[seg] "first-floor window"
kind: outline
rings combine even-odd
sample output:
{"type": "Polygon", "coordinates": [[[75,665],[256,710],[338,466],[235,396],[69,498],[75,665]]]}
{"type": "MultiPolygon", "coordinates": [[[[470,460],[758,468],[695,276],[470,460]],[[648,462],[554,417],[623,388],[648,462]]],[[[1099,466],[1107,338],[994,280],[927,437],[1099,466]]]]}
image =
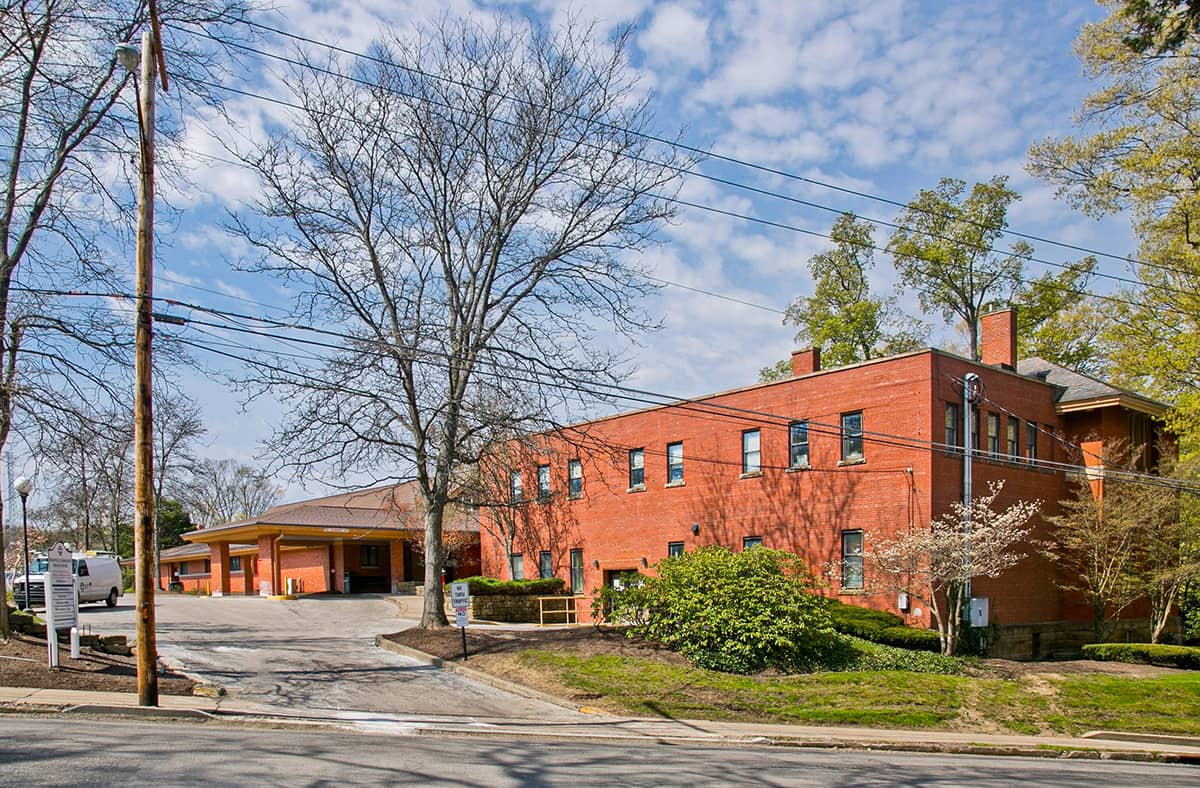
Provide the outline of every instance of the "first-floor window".
{"type": "Polygon", "coordinates": [[[241,556],[231,556],[229,568],[231,572],[237,572],[242,570],[242,561],[241,556]]]}
{"type": "Polygon", "coordinates": [[[544,579],[553,577],[552,555],[550,551],[541,551],[539,554],[539,577],[544,579]]]}
{"type": "Polygon", "coordinates": [[[864,460],[862,411],[841,414],[842,462],[849,462],[864,460]]]}
{"type": "Polygon", "coordinates": [[[582,549],[572,549],[569,553],[571,593],[577,595],[584,593],[584,572],[583,553],[582,549]]]}
{"type": "Polygon", "coordinates": [[[582,491],[582,472],[581,461],[578,459],[572,459],[568,461],[568,491],[570,496],[576,497],[581,495],[582,491]]]}
{"type": "Polygon", "coordinates": [[[520,471],[512,471],[510,474],[510,499],[513,503],[522,501],[522,479],[520,471]]]}
{"type": "Polygon", "coordinates": [[[805,421],[797,421],[791,423],[789,427],[789,467],[796,468],[801,468],[809,466],[809,423],[805,421]]]}
{"type": "Polygon", "coordinates": [[[763,541],[760,536],[748,536],[743,538],[743,550],[759,547],[761,547],[763,541]]]}
{"type": "Polygon", "coordinates": [[[360,548],[360,567],[365,568],[379,568],[379,563],[378,546],[374,545],[362,545],[360,548]]]}
{"type": "Polygon", "coordinates": [[[742,469],[743,474],[757,473],[761,471],[760,431],[756,429],[742,432],[742,452],[743,456],[742,469]]]}
{"type": "Polygon", "coordinates": [[[864,585],[863,560],[863,530],[847,530],[842,532],[842,579],[841,588],[846,589],[861,589],[864,585]]]}
{"type": "Polygon", "coordinates": [[[179,563],[178,573],[181,575],[185,575],[189,574],[189,567],[187,561],[183,561],[179,563]]]}
{"type": "Polygon", "coordinates": [[[515,580],[524,579],[523,559],[523,555],[519,553],[514,553],[509,555],[509,559],[511,579],[515,580]]]}
{"type": "Polygon", "coordinates": [[[683,555],[684,551],[684,542],[680,541],[668,543],[668,557],[677,557],[683,555]]]}
{"type": "Polygon", "coordinates": [[[204,570],[203,568],[204,573],[211,573],[211,559],[204,559],[204,570]]]}

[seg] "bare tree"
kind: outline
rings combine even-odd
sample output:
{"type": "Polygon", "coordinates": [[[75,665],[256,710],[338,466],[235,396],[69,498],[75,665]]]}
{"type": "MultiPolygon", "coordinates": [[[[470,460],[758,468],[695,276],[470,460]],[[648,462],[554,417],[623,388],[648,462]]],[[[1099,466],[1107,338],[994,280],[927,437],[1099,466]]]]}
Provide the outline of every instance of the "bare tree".
{"type": "Polygon", "coordinates": [[[909,593],[930,609],[938,628],[943,654],[955,654],[960,639],[966,589],[971,579],[981,577],[995,578],[1025,558],[1022,548],[1035,546],[1028,538],[1033,529],[1030,522],[1041,506],[1035,502],[1015,502],[1001,512],[993,508],[1004,484],[992,483],[988,493],[973,499],[970,508],[970,530],[963,530],[965,506],[958,501],[939,519],[932,522],[929,529],[919,528],[869,547],[864,556],[871,569],[872,580],[883,583],[888,589],[909,593]]]}
{"type": "Polygon", "coordinates": [[[425,596],[421,627],[443,626],[443,514],[491,437],[549,425],[560,406],[593,379],[620,380],[621,358],[595,342],[598,332],[633,335],[653,325],[636,300],[653,288],[634,254],[673,212],[669,201],[682,161],[642,136],[651,118],[624,64],[626,36],[608,46],[572,26],[553,33],[517,25],[446,21],[412,40],[390,39],[352,67],[354,82],[328,74],[341,64],[296,70],[287,81],[300,108],[286,134],[244,158],[261,176],[262,196],[253,215],[236,217],[232,228],[263,253],[256,270],[274,272],[303,292],[297,303],[304,317],[320,317],[349,335],[343,347],[307,362],[283,357],[249,371],[255,389],[285,392],[292,407],[269,448],[304,475],[369,472],[379,480],[417,480],[425,514],[425,596]]]}
{"type": "MultiPolygon", "coordinates": [[[[56,412],[61,401],[114,401],[123,390],[119,380],[131,338],[125,321],[101,300],[69,295],[70,290],[121,292],[121,278],[108,262],[118,258],[109,247],[125,238],[133,215],[129,168],[138,137],[134,95],[123,89],[131,78],[114,60],[113,44],[134,38],[148,23],[148,5],[141,0],[7,0],[0,4],[0,142],[4,170],[0,174],[0,448],[25,420],[56,412]]],[[[203,95],[214,64],[214,50],[175,32],[165,41],[173,74],[187,87],[177,95],[203,95]]],[[[229,30],[245,10],[242,0],[159,0],[160,22],[194,22],[204,28],[229,30]]],[[[179,130],[178,117],[164,111],[158,134],[163,151],[168,151],[179,130]]],[[[8,637],[7,610],[0,604],[0,630],[8,637]]],[[[171,158],[164,155],[161,174],[171,174],[171,158]]],[[[0,571],[0,599],[5,591],[0,571]]]]}
{"type": "Polygon", "coordinates": [[[231,460],[203,459],[194,464],[190,480],[180,495],[180,500],[189,512],[194,523],[201,527],[208,527],[258,515],[275,504],[284,492],[265,471],[231,460]]]}

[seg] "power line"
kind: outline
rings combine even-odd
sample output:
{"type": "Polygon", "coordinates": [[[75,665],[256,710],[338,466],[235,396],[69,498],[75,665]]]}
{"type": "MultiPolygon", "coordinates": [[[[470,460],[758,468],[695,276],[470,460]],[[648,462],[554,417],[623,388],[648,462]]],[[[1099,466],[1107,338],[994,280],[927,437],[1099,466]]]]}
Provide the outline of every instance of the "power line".
{"type": "MultiPolygon", "coordinates": [[[[955,218],[868,192],[841,186],[828,182],[698,147],[645,132],[600,122],[599,125],[705,158],[716,160],[772,175],[907,210],[911,208],[938,218],[955,218]]],[[[487,89],[467,82],[352,50],[324,41],[297,34],[260,22],[245,18],[238,21],[259,29],[356,58],[395,68],[423,77],[451,84],[543,110],[552,108],[504,92],[487,89]]],[[[1003,233],[1014,237],[1093,255],[1186,275],[1191,272],[1062,241],[1002,227],[1003,233]]],[[[579,115],[565,110],[552,110],[569,118],[581,119],[579,115]]],[[[983,223],[961,220],[985,229],[994,229],[983,223]]],[[[242,47],[258,54],[283,59],[276,55],[242,47]]],[[[168,25],[181,32],[196,34],[178,25],[168,25]]],[[[204,31],[197,34],[216,40],[220,40],[204,31]]],[[[309,63],[303,66],[313,68],[309,63]]]]}

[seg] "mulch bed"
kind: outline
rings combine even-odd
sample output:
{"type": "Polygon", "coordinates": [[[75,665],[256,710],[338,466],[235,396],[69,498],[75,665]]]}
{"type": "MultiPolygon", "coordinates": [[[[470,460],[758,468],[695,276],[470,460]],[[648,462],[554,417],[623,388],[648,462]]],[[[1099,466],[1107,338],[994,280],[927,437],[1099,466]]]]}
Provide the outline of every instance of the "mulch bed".
{"type": "MultiPolygon", "coordinates": [[[[0,686],[137,693],[137,671],[135,658],[95,652],[87,648],[81,648],[79,659],[71,659],[69,645],[60,643],[59,654],[59,669],[48,668],[47,646],[44,639],[13,633],[8,641],[0,641],[0,686]]],[[[195,682],[176,673],[159,673],[158,686],[160,694],[177,695],[191,695],[195,682]]]]}
{"type": "MultiPolygon", "coordinates": [[[[668,649],[637,639],[626,638],[624,629],[612,627],[583,627],[540,629],[490,629],[484,625],[474,625],[467,628],[467,656],[515,655],[527,650],[543,650],[587,656],[606,655],[646,657],[678,664],[687,664],[687,660],[668,649]]],[[[411,647],[448,661],[462,661],[462,636],[459,628],[450,627],[442,629],[426,630],[414,628],[383,636],[388,640],[411,647]]]]}

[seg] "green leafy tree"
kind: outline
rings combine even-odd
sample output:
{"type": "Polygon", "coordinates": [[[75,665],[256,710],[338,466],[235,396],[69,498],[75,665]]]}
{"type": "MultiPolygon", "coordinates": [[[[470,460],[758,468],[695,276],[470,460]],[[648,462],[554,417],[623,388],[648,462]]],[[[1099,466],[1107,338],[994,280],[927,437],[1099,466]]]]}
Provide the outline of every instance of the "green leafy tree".
{"type": "Polygon", "coordinates": [[[1058,194],[1093,217],[1128,211],[1139,242],[1137,274],[1142,285],[1121,294],[1128,305],[1112,310],[1113,373],[1117,381],[1177,403],[1172,425],[1189,449],[1200,436],[1200,138],[1194,121],[1200,111],[1200,41],[1196,35],[1183,36],[1166,57],[1148,47],[1143,52],[1126,44],[1139,33],[1136,25],[1117,2],[1109,0],[1110,15],[1101,22],[1084,26],[1075,44],[1086,73],[1099,84],[1075,116],[1079,135],[1040,141],[1030,148],[1028,170],[1058,188],[1058,194]]]}
{"type": "Polygon", "coordinates": [[[837,639],[823,599],[816,594],[816,581],[804,563],[792,553],[757,547],[736,553],[717,545],[661,561],[656,567],[659,574],[633,585],[628,597],[636,602],[617,609],[621,619],[635,623],[636,633],[672,648],[702,667],[732,673],[751,673],[771,666],[784,669],[805,668],[817,663],[822,653],[833,647],[837,639]]]}
{"type": "Polygon", "coordinates": [[[835,247],[810,258],[808,265],[813,281],[813,295],[798,298],[788,307],[784,322],[798,326],[796,340],[799,344],[821,348],[823,359],[832,366],[840,366],[917,348],[923,343],[926,333],[924,326],[901,313],[896,306],[894,297],[882,298],[871,295],[868,273],[874,266],[873,224],[858,220],[853,213],[844,213],[837,219],[831,231],[835,247]]]}
{"type": "Polygon", "coordinates": [[[1133,28],[1123,39],[1124,43],[1135,52],[1142,54],[1149,52],[1161,54],[1176,50],[1200,32],[1200,3],[1193,0],[1123,0],[1121,12],[1133,28]]]}
{"type": "Polygon", "coordinates": [[[771,382],[786,379],[792,375],[792,369],[790,359],[784,359],[771,366],[767,367],[761,368],[759,374],[759,382],[771,382]]]}
{"type": "Polygon", "coordinates": [[[1087,287],[1096,265],[1096,258],[1088,257],[1058,273],[1049,272],[1029,282],[1017,301],[1018,353],[1020,358],[1039,357],[1076,371],[1095,376],[1105,376],[1110,368],[1110,337],[1113,326],[1109,311],[1088,292],[1087,287]]]}
{"type": "Polygon", "coordinates": [[[1007,225],[1007,209],[1020,196],[1007,186],[1005,177],[997,176],[985,183],[976,183],[968,194],[964,180],[942,178],[937,187],[920,191],[898,220],[899,228],[894,231],[888,245],[901,281],[917,291],[920,304],[925,311],[940,313],[947,320],[959,319],[966,330],[971,358],[979,359],[978,323],[980,315],[993,308],[1014,302],[1024,288],[1023,260],[1033,253],[1032,247],[1024,242],[1016,242],[1008,253],[992,251],[1007,225]]]}
{"type": "Polygon", "coordinates": [[[164,499],[155,507],[155,513],[159,546],[164,549],[184,544],[182,535],[194,529],[190,517],[179,501],[172,499],[164,499]]]}

